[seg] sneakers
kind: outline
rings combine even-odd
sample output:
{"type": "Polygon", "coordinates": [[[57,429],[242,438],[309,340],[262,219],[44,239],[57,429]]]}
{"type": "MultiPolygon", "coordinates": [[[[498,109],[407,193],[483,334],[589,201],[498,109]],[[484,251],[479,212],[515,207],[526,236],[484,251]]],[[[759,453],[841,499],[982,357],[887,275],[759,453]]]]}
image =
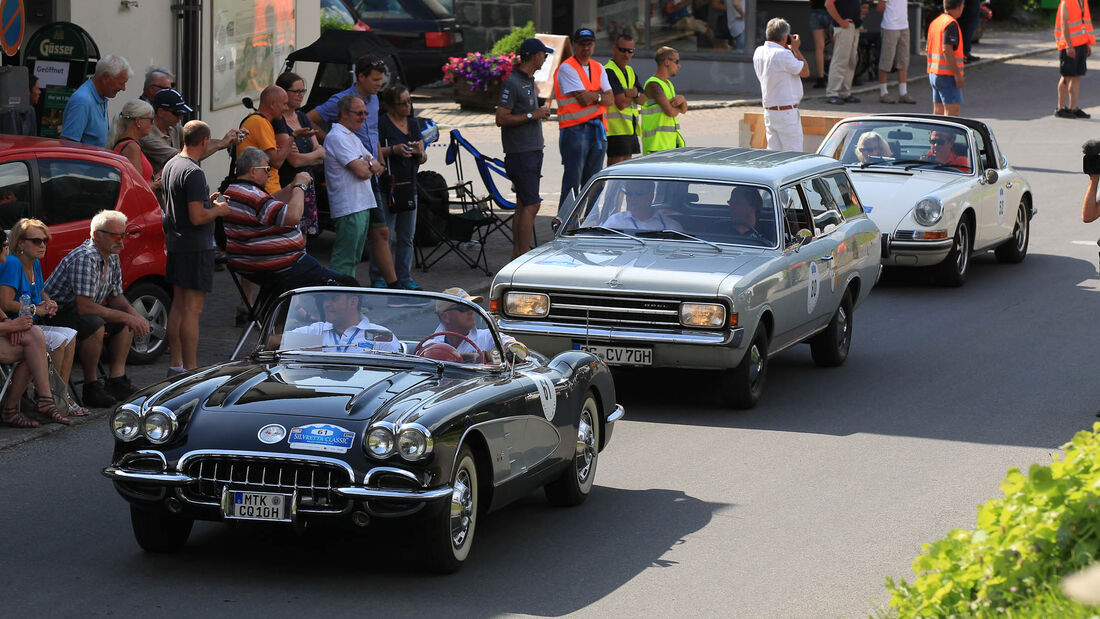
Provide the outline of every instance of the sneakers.
{"type": "Polygon", "coordinates": [[[376,288],[390,288],[387,284],[384,279],[376,279],[371,281],[371,287],[376,288]]]}
{"type": "Polygon", "coordinates": [[[908,93],[898,96],[898,102],[906,104],[915,104],[918,102],[908,93]]]}
{"type": "Polygon", "coordinates": [[[420,291],[424,289],[411,279],[403,282],[399,282],[399,286],[403,289],[408,290],[420,291]]]}
{"type": "Polygon", "coordinates": [[[108,378],[104,383],[106,392],[116,400],[126,400],[137,390],[126,375],[121,376],[108,378]]]}
{"type": "Polygon", "coordinates": [[[180,367],[168,367],[166,374],[166,378],[170,378],[187,372],[186,368],[180,367]]]}
{"type": "Polygon", "coordinates": [[[83,395],[82,400],[85,406],[92,408],[105,408],[113,406],[117,403],[115,398],[106,391],[102,379],[90,382],[86,382],[83,387],[82,393],[83,395]]]}
{"type": "Polygon", "coordinates": [[[812,89],[819,89],[826,88],[827,82],[824,77],[816,78],[812,85],[812,89]]]}
{"type": "Polygon", "coordinates": [[[844,103],[860,103],[861,99],[860,98],[855,96],[856,95],[850,95],[848,96],[843,98],[844,103]]]}
{"type": "Polygon", "coordinates": [[[1068,108],[1060,108],[1056,110],[1054,116],[1060,118],[1076,118],[1074,112],[1068,108]]]}
{"type": "Polygon", "coordinates": [[[1091,118],[1091,115],[1085,112],[1080,108],[1076,108],[1071,111],[1073,117],[1082,119],[1086,119],[1091,118]]]}
{"type": "Polygon", "coordinates": [[[828,96],[825,100],[826,103],[833,105],[843,105],[845,100],[837,96],[828,96]]]}
{"type": "Polygon", "coordinates": [[[879,98],[879,102],[883,104],[893,104],[897,103],[897,99],[895,99],[892,95],[888,94],[882,94],[879,98]]]}
{"type": "Polygon", "coordinates": [[[979,61],[981,60],[981,57],[979,57],[975,55],[966,55],[964,59],[964,63],[967,64],[979,61]]]}

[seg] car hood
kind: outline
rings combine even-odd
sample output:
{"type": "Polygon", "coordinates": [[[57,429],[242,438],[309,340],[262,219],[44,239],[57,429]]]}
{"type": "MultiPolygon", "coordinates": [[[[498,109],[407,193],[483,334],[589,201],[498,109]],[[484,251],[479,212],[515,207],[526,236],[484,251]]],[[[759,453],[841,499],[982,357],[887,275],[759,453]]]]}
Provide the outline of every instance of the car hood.
{"type": "Polygon", "coordinates": [[[645,246],[633,241],[602,238],[595,240],[574,238],[567,241],[559,239],[524,256],[521,263],[511,269],[511,283],[518,287],[531,288],[568,286],[577,289],[713,295],[719,294],[721,283],[731,276],[745,275],[766,260],[760,250],[722,246],[721,252],[704,244],[646,240],[645,246]]]}
{"type": "Polygon", "coordinates": [[[409,399],[421,402],[442,386],[434,372],[403,368],[398,369],[339,363],[303,363],[283,361],[279,362],[224,365],[191,375],[168,385],[161,383],[159,389],[146,391],[148,397],[140,404],[144,407],[162,406],[179,411],[190,401],[206,415],[220,413],[307,416],[367,420],[387,413],[397,402],[409,399]]]}
{"type": "Polygon", "coordinates": [[[921,198],[933,194],[942,196],[944,187],[963,177],[954,174],[931,171],[911,173],[876,171],[866,171],[855,168],[849,168],[857,193],[872,221],[884,232],[892,232],[900,222],[913,208],[921,198]]]}

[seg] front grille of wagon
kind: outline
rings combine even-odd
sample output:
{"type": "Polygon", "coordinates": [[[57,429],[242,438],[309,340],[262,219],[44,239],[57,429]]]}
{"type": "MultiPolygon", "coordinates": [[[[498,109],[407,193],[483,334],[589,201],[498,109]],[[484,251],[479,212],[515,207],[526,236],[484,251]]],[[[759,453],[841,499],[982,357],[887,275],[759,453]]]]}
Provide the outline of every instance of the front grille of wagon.
{"type": "Polygon", "coordinates": [[[551,292],[548,319],[558,322],[606,327],[613,326],[655,328],[680,328],[679,313],[680,300],[668,298],[569,292],[551,292]]]}
{"type": "Polygon", "coordinates": [[[350,484],[348,470],[334,463],[304,459],[293,460],[271,457],[218,454],[220,455],[202,455],[188,460],[182,472],[196,480],[184,488],[184,497],[195,502],[220,504],[223,488],[291,494],[297,492],[299,510],[313,512],[340,512],[349,506],[349,499],[336,494],[335,489],[350,484]]]}

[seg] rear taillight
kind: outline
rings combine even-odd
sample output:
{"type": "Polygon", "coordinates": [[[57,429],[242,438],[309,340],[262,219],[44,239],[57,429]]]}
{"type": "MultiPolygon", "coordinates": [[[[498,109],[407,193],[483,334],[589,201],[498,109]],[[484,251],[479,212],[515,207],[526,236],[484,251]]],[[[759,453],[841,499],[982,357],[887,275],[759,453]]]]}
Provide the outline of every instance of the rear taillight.
{"type": "Polygon", "coordinates": [[[451,46],[454,42],[454,38],[451,32],[425,32],[425,40],[427,47],[446,47],[451,46]]]}

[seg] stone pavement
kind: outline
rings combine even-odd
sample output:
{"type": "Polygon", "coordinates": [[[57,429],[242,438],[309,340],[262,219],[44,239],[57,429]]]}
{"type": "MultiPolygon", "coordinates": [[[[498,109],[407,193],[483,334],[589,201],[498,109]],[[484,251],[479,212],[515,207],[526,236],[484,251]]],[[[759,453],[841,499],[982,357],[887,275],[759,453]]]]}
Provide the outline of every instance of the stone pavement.
{"type": "MultiPolygon", "coordinates": [[[[227,272],[216,273],[214,294],[208,296],[201,323],[200,366],[228,360],[243,329],[233,326],[234,310],[240,300],[227,272]]],[[[431,99],[417,92],[417,113],[434,119],[446,128],[461,128],[464,136],[487,155],[501,157],[499,134],[489,113],[462,111],[442,93],[431,99]]],[[[973,68],[1022,56],[1051,52],[1054,48],[1049,29],[988,31],[975,51],[984,59],[967,67],[973,68]]],[[[685,134],[698,134],[694,126],[720,123],[727,128],[739,122],[743,112],[758,109],[759,101],[754,92],[742,98],[701,94],[689,95],[692,110],[709,110],[698,116],[689,114],[685,122],[685,134]]],[[[414,269],[413,277],[426,289],[435,291],[458,285],[475,294],[486,292],[492,278],[470,268],[451,255],[426,272],[414,269]]],[[[552,237],[550,222],[556,211],[560,171],[556,123],[544,123],[547,155],[543,171],[542,195],[545,201],[536,221],[536,234],[541,243],[552,237]]],[[[877,101],[877,84],[866,84],[854,92],[868,94],[863,103],[834,107],[823,104],[824,91],[807,89],[808,108],[824,108],[842,115],[886,110],[877,101]]],[[[55,424],[43,424],[39,429],[25,430],[0,426],[0,450],[51,433],[65,427],[55,424]]],[[[130,377],[137,386],[145,386],[164,378],[168,360],[165,354],[152,365],[129,367],[130,377]]],[[[498,233],[491,236],[486,245],[490,270],[494,273],[511,258],[511,245],[498,233]]],[[[444,155],[449,139],[444,131],[439,143],[429,149],[429,161],[423,168],[440,172],[451,182],[455,181],[454,166],[445,165],[444,155]]],[[[309,242],[309,251],[327,265],[334,234],[327,232],[309,242]]],[[[103,459],[107,463],[111,447],[110,433],[105,421],[107,410],[97,410],[91,417],[73,421],[102,423],[103,459]]],[[[927,81],[922,57],[914,57],[910,82],[927,81]]],[[[473,178],[475,191],[479,195],[486,193],[472,166],[467,172],[467,178],[473,178]]],[[[928,102],[924,100],[920,106],[907,106],[899,111],[931,111],[928,102]]],[[[361,264],[357,274],[361,282],[368,283],[367,264],[361,264]]],[[[1053,98],[1053,82],[1043,85],[1053,98]]],[[[500,183],[501,190],[508,193],[510,188],[506,183],[500,183]]],[[[971,75],[971,83],[982,78],[978,75],[971,75]]],[[[80,377],[80,368],[74,368],[74,375],[80,377]]]]}

